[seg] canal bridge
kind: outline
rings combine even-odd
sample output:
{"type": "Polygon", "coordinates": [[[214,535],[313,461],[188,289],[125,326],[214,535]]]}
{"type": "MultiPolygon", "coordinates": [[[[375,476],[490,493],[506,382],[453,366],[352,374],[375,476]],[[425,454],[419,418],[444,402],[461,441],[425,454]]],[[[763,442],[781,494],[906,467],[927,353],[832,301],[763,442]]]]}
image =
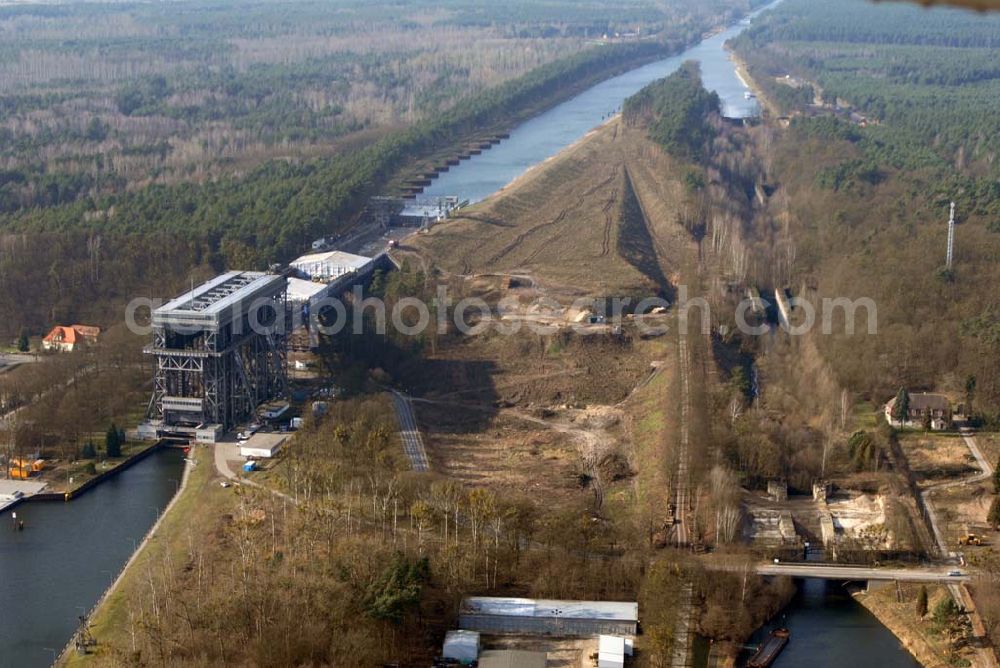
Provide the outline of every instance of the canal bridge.
{"type": "Polygon", "coordinates": [[[876,567],[834,564],[810,563],[793,563],[761,563],[754,566],[758,575],[771,576],[782,575],[792,577],[813,578],[842,581],[898,581],[951,584],[966,583],[972,579],[966,572],[939,566],[924,566],[908,568],[876,567]],[[953,576],[949,573],[960,573],[953,576]]]}

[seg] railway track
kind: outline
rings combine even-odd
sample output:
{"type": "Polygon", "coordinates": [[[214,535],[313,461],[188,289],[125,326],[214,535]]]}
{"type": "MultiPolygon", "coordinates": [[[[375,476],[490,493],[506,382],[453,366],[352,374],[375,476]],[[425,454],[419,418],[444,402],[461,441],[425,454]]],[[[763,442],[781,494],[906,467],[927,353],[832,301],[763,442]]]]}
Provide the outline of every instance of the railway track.
{"type": "Polygon", "coordinates": [[[429,464],[422,439],[415,418],[409,398],[395,390],[392,392],[395,409],[400,426],[400,433],[405,453],[409,459],[414,471],[425,472],[429,470],[429,464]]]}
{"type": "Polygon", "coordinates": [[[676,522],[674,534],[674,543],[679,547],[690,545],[690,535],[687,516],[690,503],[689,482],[689,450],[690,432],[689,428],[690,406],[690,365],[689,352],[685,332],[678,332],[678,339],[680,379],[681,379],[681,407],[680,428],[681,434],[675,485],[675,512],[676,522]]]}

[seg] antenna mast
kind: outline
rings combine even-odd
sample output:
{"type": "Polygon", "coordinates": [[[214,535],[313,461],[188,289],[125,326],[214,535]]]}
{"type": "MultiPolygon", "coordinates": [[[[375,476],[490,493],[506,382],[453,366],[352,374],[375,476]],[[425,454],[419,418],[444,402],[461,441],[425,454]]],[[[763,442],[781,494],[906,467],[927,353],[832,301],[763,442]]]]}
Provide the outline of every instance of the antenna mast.
{"type": "Polygon", "coordinates": [[[955,215],[955,202],[952,201],[950,207],[950,216],[948,226],[947,254],[946,257],[946,269],[952,270],[954,241],[955,215]]]}

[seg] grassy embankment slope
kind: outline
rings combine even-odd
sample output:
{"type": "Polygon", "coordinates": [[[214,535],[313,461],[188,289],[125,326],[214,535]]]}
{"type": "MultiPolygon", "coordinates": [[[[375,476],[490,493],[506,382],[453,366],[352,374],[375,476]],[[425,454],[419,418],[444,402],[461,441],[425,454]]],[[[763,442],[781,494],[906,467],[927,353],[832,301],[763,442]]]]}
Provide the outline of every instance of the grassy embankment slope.
{"type": "MultiPolygon", "coordinates": [[[[926,668],[942,668],[959,665],[976,665],[968,663],[975,660],[975,654],[967,647],[957,650],[951,645],[952,633],[946,625],[935,621],[933,611],[921,618],[916,611],[916,601],[921,585],[903,584],[897,592],[896,587],[886,587],[872,592],[855,594],[855,598],[897,636],[904,647],[926,668]]],[[[928,610],[932,611],[944,600],[951,596],[948,589],[942,586],[930,586],[928,590],[928,610]]]]}
{"type": "Polygon", "coordinates": [[[543,284],[577,295],[657,294],[669,289],[669,277],[649,253],[654,245],[664,250],[668,262],[676,260],[683,251],[683,230],[675,225],[679,210],[687,198],[670,158],[647,140],[642,132],[626,129],[618,118],[596,129],[580,141],[542,165],[528,171],[498,193],[424,235],[412,238],[406,243],[442,269],[461,274],[497,272],[530,274],[543,284]],[[658,193],[655,214],[644,220],[635,200],[637,190],[658,193]]]}
{"type": "MultiPolygon", "coordinates": [[[[419,254],[426,264],[459,274],[504,273],[530,276],[539,294],[565,302],[577,296],[671,296],[682,264],[697,251],[690,237],[678,221],[691,196],[681,181],[681,166],[658,146],[647,139],[645,130],[627,127],[616,117],[563,152],[526,173],[489,199],[463,211],[462,215],[406,240],[405,249],[419,254]]],[[[636,336],[627,349],[601,350],[595,337],[577,337],[564,352],[547,354],[539,361],[503,352],[514,344],[500,336],[486,341],[470,341],[440,352],[438,356],[489,359],[504,400],[553,402],[577,395],[592,404],[614,404],[629,396],[625,405],[624,434],[618,434],[636,476],[631,494],[663,513],[671,472],[677,461],[670,453],[676,435],[669,397],[676,403],[676,342],[671,338],[643,341],[636,336]],[[525,364],[537,375],[538,365],[576,368],[580,373],[567,378],[546,397],[537,387],[552,383],[559,370],[550,369],[550,379],[535,378],[535,389],[522,393],[503,391],[503,383],[530,376],[525,364]],[[630,395],[630,388],[640,383],[649,361],[663,362],[654,379],[630,395]],[[617,388],[608,387],[607,378],[618,379],[617,388]],[[604,397],[589,390],[605,386],[604,397]],[[619,360],[607,369],[607,360],[619,360]]]]}

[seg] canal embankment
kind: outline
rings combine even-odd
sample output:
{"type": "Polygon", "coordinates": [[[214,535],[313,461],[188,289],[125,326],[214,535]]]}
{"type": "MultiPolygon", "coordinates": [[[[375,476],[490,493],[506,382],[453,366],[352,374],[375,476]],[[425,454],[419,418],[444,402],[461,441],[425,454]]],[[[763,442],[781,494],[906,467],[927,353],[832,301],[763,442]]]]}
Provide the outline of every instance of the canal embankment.
{"type": "Polygon", "coordinates": [[[897,637],[901,645],[925,668],[943,668],[955,665],[958,659],[972,660],[973,656],[963,656],[953,649],[950,630],[934,619],[934,610],[942,601],[951,597],[948,588],[940,585],[927,587],[928,599],[928,612],[921,617],[917,610],[917,599],[922,585],[917,584],[893,585],[870,591],[855,591],[851,595],[897,637]]]}
{"type": "MultiPolygon", "coordinates": [[[[135,550],[123,566],[108,588],[100,597],[86,616],[88,628],[92,626],[92,620],[97,612],[104,604],[118,589],[132,565],[138,560],[171,511],[183,497],[189,481],[192,469],[196,464],[196,459],[188,456],[185,460],[183,472],[176,492],[135,550]]],[[[64,664],[67,658],[73,654],[77,649],[78,634],[74,634],[65,647],[56,663],[58,665],[64,664]]],[[[131,464],[146,457],[156,449],[163,446],[163,440],[155,445],[135,455],[131,464]]],[[[88,482],[96,484],[100,481],[95,478],[88,482]]]]}
{"type": "Polygon", "coordinates": [[[92,489],[99,484],[119,474],[133,465],[145,459],[158,449],[169,445],[164,441],[158,441],[152,444],[139,444],[125,457],[109,464],[102,470],[77,482],[71,478],[63,486],[55,485],[46,478],[44,473],[39,477],[26,480],[0,480],[0,515],[9,511],[13,512],[20,504],[30,502],[64,502],[69,501],[92,489]]]}
{"type": "Polygon", "coordinates": [[[167,445],[166,441],[161,440],[142,448],[106,469],[87,479],[62,490],[44,491],[28,496],[23,497],[24,501],[38,502],[57,501],[70,501],[95,487],[99,484],[119,474],[133,465],[145,459],[158,449],[167,445]]]}
{"type": "Polygon", "coordinates": [[[782,114],[780,108],[777,104],[754,78],[750,73],[745,61],[741,58],[735,50],[727,48],[729,56],[733,63],[735,73],[739,80],[747,86],[759,103],[765,116],[773,118],[779,118],[782,114]]]}
{"type": "Polygon", "coordinates": [[[85,654],[76,653],[72,639],[56,664],[60,666],[102,665],[110,660],[127,660],[134,649],[132,637],[140,631],[141,616],[138,602],[147,598],[151,587],[160,586],[152,574],[189,563],[192,536],[204,536],[212,533],[206,529],[208,524],[219,521],[233,504],[239,489],[237,485],[222,487],[213,464],[213,453],[211,447],[197,446],[191,450],[179,490],[144,539],[132,555],[114,582],[101,597],[89,617],[89,633],[96,642],[85,654]]]}
{"type": "Polygon", "coordinates": [[[157,447],[114,475],[105,478],[69,502],[30,502],[20,504],[16,510],[19,520],[24,520],[24,530],[14,531],[4,524],[0,533],[0,605],[5,622],[0,626],[0,665],[33,668],[49,667],[79,626],[78,618],[92,608],[109,586],[176,493],[183,475],[183,452],[172,448],[157,447]]]}
{"type": "Polygon", "coordinates": [[[878,666],[882,668],[916,668],[921,665],[908,650],[901,646],[900,640],[873,614],[856,600],[841,583],[813,578],[796,579],[796,594],[790,603],[747,641],[744,651],[736,665],[743,665],[774,629],[787,628],[790,634],[788,643],[772,664],[772,668],[795,668],[812,665],[837,666],[878,666]]]}

